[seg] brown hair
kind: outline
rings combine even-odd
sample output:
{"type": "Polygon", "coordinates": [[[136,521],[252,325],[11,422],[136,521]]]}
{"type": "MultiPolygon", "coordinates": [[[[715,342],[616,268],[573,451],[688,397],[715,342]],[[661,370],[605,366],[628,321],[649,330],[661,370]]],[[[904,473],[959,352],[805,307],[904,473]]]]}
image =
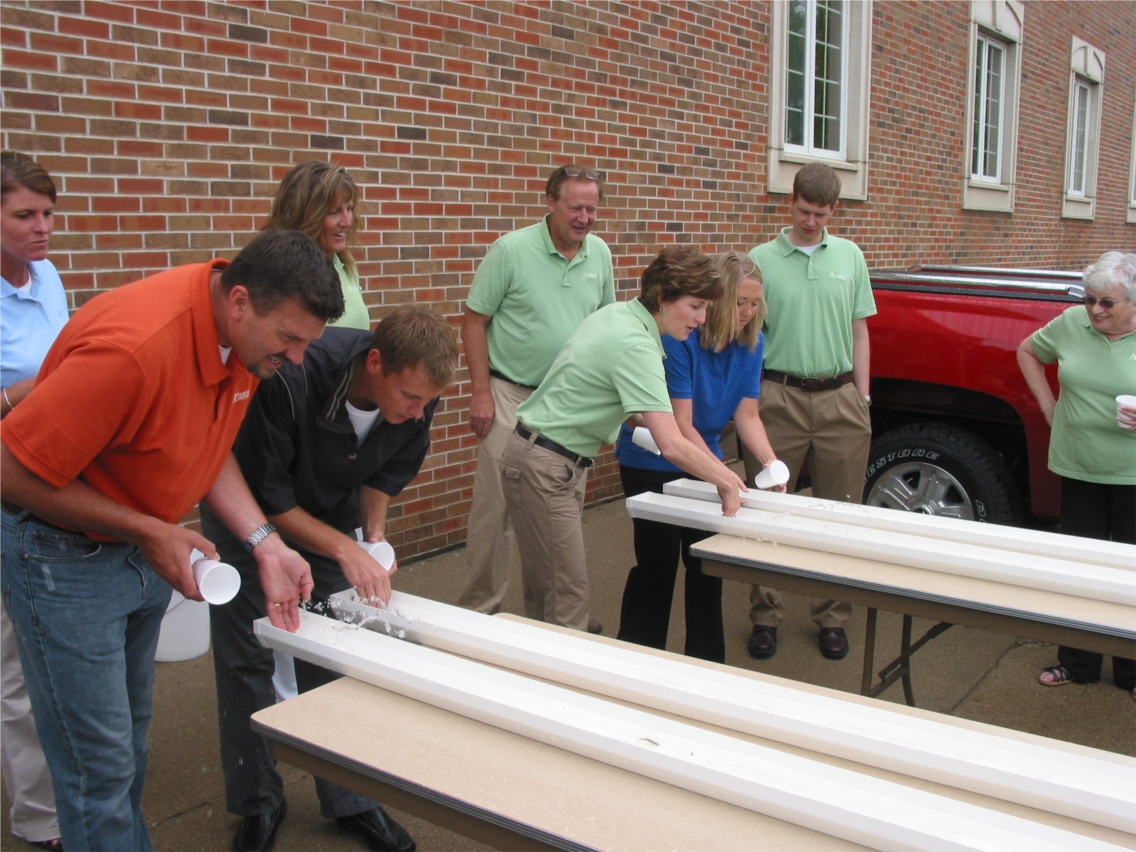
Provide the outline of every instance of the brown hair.
{"type": "Polygon", "coordinates": [[[574,163],[569,163],[559,167],[552,172],[546,183],[546,196],[550,196],[555,200],[559,200],[562,186],[568,180],[584,180],[593,181],[596,185],[600,200],[604,197],[604,182],[601,171],[589,169],[574,163]]]}
{"type": "Polygon", "coordinates": [[[421,364],[430,383],[436,388],[441,389],[453,383],[458,365],[459,351],[456,334],[444,317],[424,305],[410,305],[396,309],[381,320],[372,335],[371,348],[379,351],[382,358],[382,370],[384,377],[421,364]]]}
{"type": "MultiPolygon", "coordinates": [[[[293,167],[282,180],[274,196],[269,220],[261,230],[279,229],[299,231],[320,242],[324,221],[330,210],[342,203],[357,203],[359,196],[358,188],[345,168],[316,160],[309,160],[293,167]]],[[[339,253],[339,258],[352,277],[357,277],[356,266],[350,252],[339,253]]],[[[347,235],[349,243],[354,243],[356,225],[354,217],[347,235]]]]}
{"type": "Polygon", "coordinates": [[[24,188],[36,193],[48,196],[54,205],[57,198],[56,187],[48,172],[34,160],[23,153],[11,151],[3,151],[0,155],[0,197],[18,188],[24,188]]]}
{"type": "Polygon", "coordinates": [[[723,285],[723,297],[709,305],[706,321],[699,332],[700,346],[719,353],[730,343],[736,341],[753,352],[766,315],[766,304],[763,297],[759,300],[755,316],[743,327],[738,327],[737,294],[740,281],[749,278],[762,281],[761,273],[755,262],[746,253],[730,251],[716,257],[716,266],[723,285]]]}
{"type": "Polygon", "coordinates": [[[834,207],[839,199],[842,186],[839,178],[833,169],[825,163],[813,162],[802,167],[796,174],[793,184],[793,197],[802,199],[812,204],[834,207]]]}
{"type": "Polygon", "coordinates": [[[723,286],[712,258],[693,246],[672,246],[662,250],[642,274],[640,302],[653,314],[659,311],[663,303],[674,301],[683,296],[714,301],[722,296],[723,286]]]}
{"type": "Polygon", "coordinates": [[[274,229],[259,233],[221,272],[221,288],[227,294],[238,284],[247,289],[254,313],[263,316],[291,298],[298,298],[305,310],[326,323],[340,317],[344,310],[344,300],[338,275],[326,251],[312,238],[298,231],[274,229]]]}

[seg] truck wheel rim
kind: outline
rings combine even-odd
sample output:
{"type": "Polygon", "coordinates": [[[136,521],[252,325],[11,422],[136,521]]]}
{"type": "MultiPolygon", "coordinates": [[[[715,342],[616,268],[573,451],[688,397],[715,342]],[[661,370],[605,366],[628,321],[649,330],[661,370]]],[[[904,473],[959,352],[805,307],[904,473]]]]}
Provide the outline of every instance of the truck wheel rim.
{"type": "Polygon", "coordinates": [[[900,510],[972,520],[974,516],[972,501],[966,490],[956,478],[943,468],[928,463],[910,463],[894,466],[883,473],[871,490],[867,501],[868,505],[886,507],[900,510]]]}

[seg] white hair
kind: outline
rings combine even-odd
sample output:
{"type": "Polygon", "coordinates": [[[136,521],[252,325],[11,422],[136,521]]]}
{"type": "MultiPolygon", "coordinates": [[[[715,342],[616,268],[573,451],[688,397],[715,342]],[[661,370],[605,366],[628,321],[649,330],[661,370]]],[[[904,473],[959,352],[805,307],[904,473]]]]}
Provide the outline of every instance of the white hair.
{"type": "Polygon", "coordinates": [[[1129,303],[1136,302],[1136,254],[1110,251],[1103,254],[1096,263],[1089,265],[1084,272],[1083,279],[1086,289],[1098,297],[1106,294],[1116,288],[1120,289],[1129,303]]]}

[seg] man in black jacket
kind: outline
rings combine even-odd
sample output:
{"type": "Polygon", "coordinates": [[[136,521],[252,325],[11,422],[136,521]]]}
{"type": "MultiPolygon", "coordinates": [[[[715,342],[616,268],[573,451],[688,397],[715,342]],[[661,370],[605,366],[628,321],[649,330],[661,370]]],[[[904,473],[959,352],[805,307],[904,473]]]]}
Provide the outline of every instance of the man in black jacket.
{"type": "MultiPolygon", "coordinates": [[[[303,364],[282,366],[277,380],[264,383],[257,391],[233,451],[262,510],[284,539],[310,562],[314,584],[312,603],[319,606],[335,593],[353,586],[362,597],[390,601],[389,574],[357,544],[356,531],[368,542],[383,541],[388,503],[416,476],[428,451],[431,419],[440,394],[453,381],[459,357],[456,337],[442,316],[420,307],[407,307],[386,316],[373,333],[332,327],[309,348],[303,364]]],[[[239,595],[228,604],[210,607],[227,809],[243,818],[234,840],[234,850],[270,850],[287,808],[269,741],[249,729],[249,716],[274,703],[272,651],[262,647],[252,633],[253,620],[266,616],[255,563],[245,549],[204,506],[201,524],[224,560],[237,567],[243,577],[239,595]]],[[[323,816],[362,836],[374,850],[413,850],[415,842],[375,801],[321,779],[315,779],[323,816]]],[[[297,659],[296,676],[300,693],[313,689],[339,676],[297,659]]]]}

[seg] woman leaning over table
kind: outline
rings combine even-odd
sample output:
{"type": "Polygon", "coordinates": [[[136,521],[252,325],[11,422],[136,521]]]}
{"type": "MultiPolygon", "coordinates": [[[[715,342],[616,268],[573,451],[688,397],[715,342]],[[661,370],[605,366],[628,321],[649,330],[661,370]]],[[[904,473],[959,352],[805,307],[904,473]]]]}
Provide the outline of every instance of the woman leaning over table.
{"type": "Polygon", "coordinates": [[[518,426],[507,442],[501,463],[503,492],[521,556],[526,616],[583,631],[588,627],[589,590],[581,524],[583,489],[579,487],[600,448],[615,441],[622,423],[629,418],[649,429],[667,461],[717,486],[724,514],[733,516],[740,506],[742,479],[683,436],[673,415],[664,372],[661,334],[683,340],[705,321],[706,305],[721,297],[722,287],[712,259],[691,246],[665,248],[643,272],[640,297],[605,306],[586,318],[561,349],[541,385],[517,410],[518,426]]]}
{"type": "Polygon", "coordinates": [[[279,229],[300,231],[316,240],[327,252],[339,275],[345,301],[344,315],[328,325],[368,330],[371,326],[369,312],[362,296],[356,264],[348,249],[355,236],[355,206],[359,199],[359,190],[345,168],[320,161],[311,160],[296,165],[285,175],[274,197],[269,220],[262,230],[279,229]]]}
{"type": "MultiPolygon", "coordinates": [[[[66,298],[57,270],[46,257],[54,225],[55,185],[48,173],[30,157],[6,150],[0,156],[0,329],[0,417],[4,417],[30,393],[41,363],[68,317],[66,298]]],[[[51,779],[35,728],[15,638],[6,609],[0,608],[2,659],[2,722],[0,728],[3,774],[11,804],[11,831],[18,837],[50,851],[62,849],[51,779]]],[[[3,506],[5,519],[13,507],[3,506]]]]}
{"type": "MultiPolygon", "coordinates": [[[[1017,357],[1026,381],[1051,425],[1049,468],[1061,476],[1061,532],[1072,535],[1136,544],[1136,405],[1118,405],[1117,396],[1136,394],[1136,255],[1111,250],[1086,269],[1084,307],[1071,307],[1020,344],[1017,357]],[[1057,362],[1060,394],[1055,400],[1042,365],[1057,362]]],[[[1037,679],[1044,686],[1099,682],[1103,657],[1098,653],[1060,646],[1057,665],[1044,668],[1037,679]]],[[[1136,661],[1113,657],[1114,684],[1136,696],[1136,661]]]]}
{"type": "MultiPolygon", "coordinates": [[[[662,337],[668,391],[677,423],[683,435],[711,458],[723,459],[718,436],[732,418],[739,438],[766,468],[776,459],[759,416],[758,397],[760,393],[765,309],[760,272],[746,253],[728,252],[715,259],[725,294],[707,308],[706,322],[683,341],[667,335],[662,337]]],[[[686,630],[685,655],[718,662],[726,661],[721,606],[722,580],[702,574],[700,559],[689,554],[690,546],[710,533],[641,519],[633,520],[636,565],[629,571],[622,602],[618,639],[656,648],[665,648],[680,553],[686,570],[684,588],[686,630]]],[[[662,493],[664,483],[687,476],[679,467],[633,443],[631,428],[623,426],[616,448],[624,494],[629,497],[645,492],[662,493]]],[[[784,493],[784,484],[775,488],[784,493]]]]}

